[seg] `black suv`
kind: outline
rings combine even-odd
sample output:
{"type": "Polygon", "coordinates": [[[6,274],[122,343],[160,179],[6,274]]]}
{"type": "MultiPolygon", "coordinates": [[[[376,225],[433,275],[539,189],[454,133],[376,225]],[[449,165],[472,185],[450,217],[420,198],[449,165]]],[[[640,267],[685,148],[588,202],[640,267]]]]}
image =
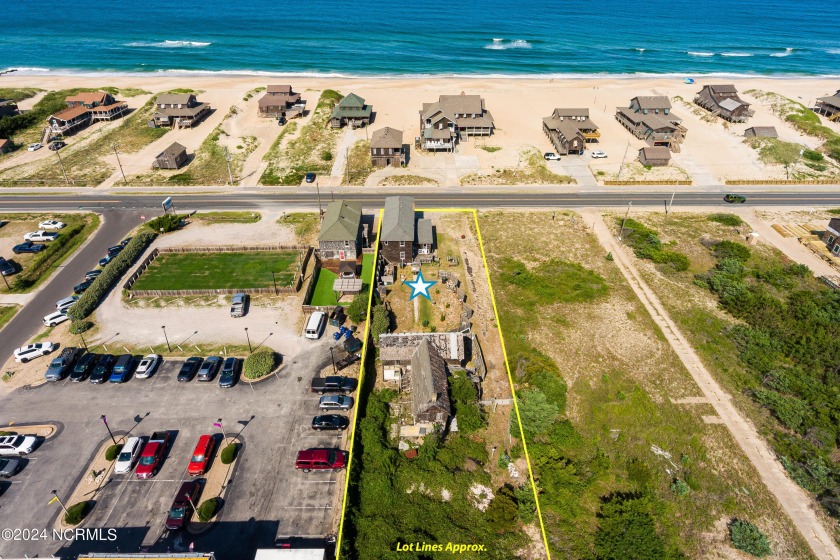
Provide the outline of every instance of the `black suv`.
{"type": "Polygon", "coordinates": [[[115,356],[110,354],[105,354],[99,358],[90,375],[89,380],[92,383],[98,384],[105,383],[109,378],[116,360],[115,356]]]}
{"type": "Polygon", "coordinates": [[[312,421],[312,428],[319,431],[326,430],[345,430],[349,425],[349,420],[346,416],[334,414],[332,415],[322,415],[314,417],[312,421]]]}
{"type": "Polygon", "coordinates": [[[190,357],[183,364],[177,376],[177,380],[180,382],[188,382],[192,380],[203,360],[201,357],[190,357]]]}
{"type": "Polygon", "coordinates": [[[91,353],[88,353],[79,358],[70,375],[70,380],[74,382],[80,382],[87,378],[96,365],[99,355],[91,353]]]}

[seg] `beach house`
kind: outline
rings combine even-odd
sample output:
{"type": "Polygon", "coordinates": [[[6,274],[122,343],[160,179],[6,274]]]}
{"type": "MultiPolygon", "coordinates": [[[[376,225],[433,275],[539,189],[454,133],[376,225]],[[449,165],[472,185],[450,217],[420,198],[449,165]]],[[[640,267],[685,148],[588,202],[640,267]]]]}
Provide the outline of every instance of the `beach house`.
{"type": "Polygon", "coordinates": [[[370,143],[370,152],[372,165],[379,167],[386,167],[388,166],[399,167],[406,164],[408,148],[408,146],[403,144],[403,132],[394,128],[386,127],[372,132],[370,143]]]}
{"type": "Polygon", "coordinates": [[[663,167],[669,165],[671,154],[669,148],[662,146],[645,146],[639,150],[638,158],[641,164],[645,166],[656,167],[663,167]]]}
{"type": "Polygon", "coordinates": [[[550,116],[543,118],[543,130],[555,149],[556,153],[563,155],[568,154],[583,154],[586,142],[597,142],[600,137],[600,133],[596,125],[589,117],[589,110],[585,108],[555,108],[550,116]]]}
{"type": "Polygon", "coordinates": [[[335,200],[328,205],[318,238],[319,250],[319,256],[324,261],[334,260],[343,261],[354,261],[361,256],[362,238],[362,204],[358,202],[350,202],[343,200],[335,200]]]}
{"type": "Polygon", "coordinates": [[[369,125],[371,121],[372,113],[372,106],[366,104],[364,99],[353,93],[350,94],[340,100],[333,110],[330,120],[330,124],[332,128],[340,128],[346,125],[356,128],[369,125]]]}
{"type": "Polygon", "coordinates": [[[402,265],[413,261],[414,253],[414,245],[416,237],[416,227],[414,205],[414,198],[406,196],[391,196],[385,198],[384,213],[382,220],[380,236],[380,255],[391,265],[402,265]]]}
{"type": "Polygon", "coordinates": [[[460,95],[441,95],[436,103],[424,103],[420,115],[420,146],[427,150],[437,150],[453,151],[456,144],[461,136],[465,138],[472,136],[491,136],[494,129],[494,123],[491,113],[486,109],[484,99],[478,95],[467,95],[462,92],[460,95]]]}
{"type": "Polygon", "coordinates": [[[829,120],[834,121],[840,119],[840,90],[837,90],[834,95],[831,96],[821,97],[816,100],[815,112],[828,118],[829,120]]]}
{"type": "Polygon", "coordinates": [[[155,103],[157,110],[152,116],[150,126],[156,127],[163,126],[170,126],[174,128],[192,128],[210,113],[210,105],[198,101],[195,94],[161,94],[156,97],[155,103]]]}
{"type": "Polygon", "coordinates": [[[706,85],[697,94],[694,99],[694,103],[703,108],[709,111],[714,115],[731,122],[746,122],[755,112],[750,110],[750,104],[742,100],[739,96],[737,90],[733,84],[726,84],[724,85],[706,85]]]}
{"type": "Polygon", "coordinates": [[[823,235],[823,241],[831,253],[836,256],[840,256],[840,218],[831,218],[827,227],[823,235]]]}
{"type": "Polygon", "coordinates": [[[109,92],[81,92],[64,98],[67,108],[52,115],[47,119],[51,134],[62,134],[69,133],[87,126],[92,122],[98,120],[111,120],[121,117],[128,108],[126,101],[117,101],[109,92]]]}
{"type": "Polygon", "coordinates": [[[278,118],[282,117],[291,118],[302,116],[305,110],[305,101],[302,101],[300,93],[293,92],[291,85],[267,85],[266,92],[258,101],[258,111],[260,117],[278,118]]]}
{"type": "Polygon", "coordinates": [[[778,138],[778,132],[774,126],[755,126],[745,129],[744,136],[748,138],[753,137],[757,137],[778,138]]]}
{"type": "Polygon", "coordinates": [[[153,169],[169,169],[171,170],[178,169],[186,163],[188,159],[187,151],[184,146],[176,142],[174,142],[161,153],[157,155],[152,165],[153,169]]]}
{"type": "Polygon", "coordinates": [[[684,140],[687,130],[681,123],[681,119],[671,112],[671,104],[667,96],[638,96],[631,99],[629,107],[620,107],[616,109],[616,119],[637,138],[645,140],[650,146],[665,146],[675,153],[680,151],[680,143],[684,140]]]}

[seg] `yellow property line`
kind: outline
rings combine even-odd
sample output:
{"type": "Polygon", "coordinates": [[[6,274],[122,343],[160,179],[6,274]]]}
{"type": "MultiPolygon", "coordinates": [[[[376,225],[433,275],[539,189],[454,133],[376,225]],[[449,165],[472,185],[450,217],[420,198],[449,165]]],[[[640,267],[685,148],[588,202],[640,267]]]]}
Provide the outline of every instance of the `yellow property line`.
{"type": "MultiPolygon", "coordinates": [[[[498,328],[507,373],[509,381],[521,439],[528,469],[529,480],[531,484],[547,558],[551,559],[547,538],[539,502],[539,498],[520,415],[516,393],[512,376],[491,280],[476,209],[458,208],[419,208],[415,211],[438,213],[460,213],[467,212],[472,213],[489,289],[494,314],[498,328]]],[[[354,420],[350,438],[348,465],[347,465],[340,523],[336,546],[336,559],[341,560],[341,545],[343,534],[343,527],[346,514],[346,505],[353,455],[355,431],[358,420],[359,398],[354,404],[354,420]]],[[[375,272],[378,260],[379,240],[381,229],[383,210],[380,210],[376,239],[376,248],[374,253],[373,276],[371,280],[367,313],[366,317],[365,340],[361,361],[360,373],[358,385],[361,391],[364,379],[366,358],[369,340],[370,316],[374,291],[373,280],[376,276],[375,272]]]]}
{"type": "Polygon", "coordinates": [[[374,289],[374,280],[376,276],[376,269],[378,260],[379,240],[381,229],[383,210],[380,210],[377,227],[373,265],[371,269],[372,276],[369,280],[369,299],[365,319],[366,325],[360,367],[357,397],[354,404],[353,421],[348,449],[348,464],[347,462],[344,490],[342,501],[341,515],[336,545],[336,560],[340,560],[341,554],[341,546],[343,534],[343,527],[346,514],[347,497],[351,472],[356,427],[358,423],[358,411],[360,399],[359,397],[363,388],[367,351],[370,344],[369,336],[370,326],[370,318],[374,289]]]}

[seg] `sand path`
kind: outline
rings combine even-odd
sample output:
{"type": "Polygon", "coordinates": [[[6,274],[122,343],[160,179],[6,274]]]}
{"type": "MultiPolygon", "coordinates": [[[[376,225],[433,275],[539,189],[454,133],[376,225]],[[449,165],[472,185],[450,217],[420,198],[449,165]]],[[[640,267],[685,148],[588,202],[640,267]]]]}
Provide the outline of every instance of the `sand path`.
{"type": "Polygon", "coordinates": [[[642,279],[632,259],[615,238],[598,211],[581,211],[587,222],[593,223],[595,233],[601,245],[614,256],[615,262],[637,296],[665,335],[668,341],[720,418],[720,422],[726,426],[751,462],[767,488],[771,491],[817,557],[821,559],[840,560],[840,551],[829,533],[819,520],[810,497],[787,476],[783,467],[767,444],[759,435],[754,425],[736,410],[729,394],[717,383],[669,315],[658,298],[642,279]]]}

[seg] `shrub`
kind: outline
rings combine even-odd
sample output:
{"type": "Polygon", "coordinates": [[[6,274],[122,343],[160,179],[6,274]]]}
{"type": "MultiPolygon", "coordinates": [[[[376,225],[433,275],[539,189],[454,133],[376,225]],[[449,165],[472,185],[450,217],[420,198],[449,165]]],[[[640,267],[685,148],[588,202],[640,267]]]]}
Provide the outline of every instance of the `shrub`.
{"type": "Polygon", "coordinates": [[[93,321],[85,320],[76,320],[72,320],[69,330],[71,334],[80,334],[85,332],[91,329],[94,325],[93,321]]]}
{"type": "Polygon", "coordinates": [[[817,151],[813,150],[805,149],[802,154],[805,159],[815,162],[820,162],[824,160],[823,154],[817,151]]]}
{"type": "Polygon", "coordinates": [[[248,379],[258,379],[270,373],[274,368],[276,364],[276,354],[272,349],[265,348],[257,351],[251,354],[244,360],[243,369],[243,375],[248,379]]]}
{"type": "Polygon", "coordinates": [[[729,525],[729,532],[732,545],[737,549],[748,553],[759,558],[771,555],[772,551],[767,537],[753,524],[743,520],[735,519],[729,525]]]}
{"type": "Polygon", "coordinates": [[[478,401],[477,393],[474,385],[470,379],[463,375],[450,377],[450,386],[453,403],[454,414],[457,418],[459,432],[465,435],[468,435],[485,426],[485,420],[477,401],[478,401]]]}
{"type": "Polygon", "coordinates": [[[75,504],[68,508],[64,516],[64,524],[73,526],[78,525],[84,518],[87,513],[88,507],[88,502],[84,501],[75,504]]]}
{"type": "Polygon", "coordinates": [[[735,227],[742,225],[744,223],[742,219],[738,216],[734,214],[726,213],[715,213],[708,216],[708,220],[719,223],[725,225],[735,227]]]}
{"type": "Polygon", "coordinates": [[[367,311],[368,299],[368,292],[364,290],[356,295],[346,309],[348,317],[355,323],[360,323],[365,320],[367,311]]]}
{"type": "Polygon", "coordinates": [[[97,277],[89,288],[81,295],[79,299],[68,311],[68,316],[72,319],[78,321],[86,318],[95,310],[101,299],[123,275],[156,237],[156,233],[148,232],[141,232],[132,238],[123,250],[104,268],[102,273],[97,277]]]}
{"type": "Polygon", "coordinates": [[[617,222],[624,223],[624,241],[631,247],[638,258],[651,260],[658,264],[667,264],[676,271],[686,271],[690,265],[690,261],[686,255],[672,250],[664,249],[657,232],[631,218],[626,220],[619,218],[617,222]]]}
{"type": "Polygon", "coordinates": [[[218,508],[218,498],[211,498],[200,504],[196,512],[199,520],[202,522],[207,522],[211,520],[215,514],[218,508]]]}
{"type": "Polygon", "coordinates": [[[118,456],[122,446],[118,444],[110,445],[106,450],[105,455],[105,459],[110,462],[114,461],[118,456]]]}
{"type": "Polygon", "coordinates": [[[328,150],[324,150],[321,155],[321,159],[326,162],[331,161],[333,158],[332,153],[328,150]]]}
{"type": "Polygon", "coordinates": [[[713,252],[715,257],[720,260],[727,259],[734,259],[743,263],[750,259],[751,253],[750,249],[745,245],[735,242],[725,240],[715,244],[713,252]]]}
{"type": "Polygon", "coordinates": [[[517,504],[519,519],[525,524],[530,524],[534,519],[536,511],[536,501],[530,484],[523,484],[523,485],[515,489],[514,494],[517,504]]]}
{"type": "Polygon", "coordinates": [[[374,340],[378,340],[380,334],[387,333],[390,329],[390,316],[388,311],[384,305],[379,304],[374,309],[372,314],[371,331],[374,340]]]}
{"type": "Polygon", "coordinates": [[[683,496],[688,495],[691,491],[690,486],[685,482],[677,478],[676,478],[671,482],[670,487],[671,491],[678,496],[683,496]]]}
{"type": "Polygon", "coordinates": [[[222,464],[227,465],[231,464],[235,459],[237,454],[238,448],[238,444],[234,443],[230,443],[221,451],[220,458],[222,464]]]}
{"type": "Polygon", "coordinates": [[[657,560],[677,556],[667,554],[663,541],[657,533],[653,517],[651,516],[649,499],[638,494],[616,493],[603,498],[598,516],[598,527],[595,533],[594,542],[596,557],[602,560],[626,560],[628,551],[632,551],[632,558],[636,560],[657,560]]]}
{"type": "Polygon", "coordinates": [[[516,528],[516,521],[518,517],[518,509],[513,490],[509,485],[505,485],[497,490],[485,513],[485,518],[489,528],[493,533],[500,534],[512,531],[516,528]]]}
{"type": "Polygon", "coordinates": [[[176,230],[180,227],[183,218],[175,214],[166,214],[151,220],[145,223],[145,226],[157,233],[159,232],[166,233],[176,230]]]}

